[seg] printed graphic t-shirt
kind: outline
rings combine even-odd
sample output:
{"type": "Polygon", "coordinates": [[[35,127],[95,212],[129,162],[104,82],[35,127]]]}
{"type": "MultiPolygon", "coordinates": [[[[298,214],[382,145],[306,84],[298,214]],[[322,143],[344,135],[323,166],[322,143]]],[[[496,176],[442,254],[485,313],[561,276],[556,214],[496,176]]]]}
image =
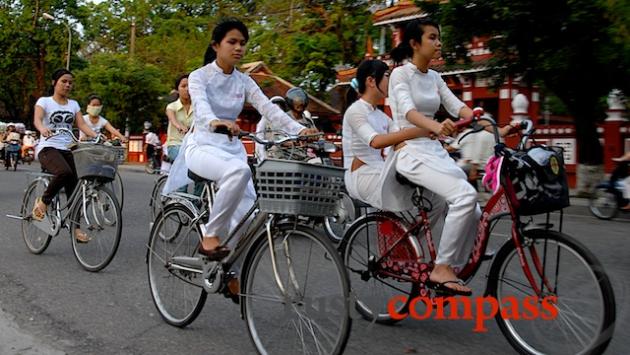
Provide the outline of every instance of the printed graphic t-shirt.
{"type": "MultiPolygon", "coordinates": [[[[62,128],[72,130],[73,125],[77,111],[80,112],[80,105],[74,100],[68,99],[68,102],[64,106],[54,101],[52,97],[40,97],[36,103],[36,106],[40,106],[44,111],[44,115],[43,122],[44,126],[51,130],[62,128]]],[[[50,147],[61,150],[69,150],[68,146],[73,143],[72,137],[66,134],[61,134],[48,138],[50,139],[41,139],[37,147],[37,155],[44,147],[50,147]]]]}

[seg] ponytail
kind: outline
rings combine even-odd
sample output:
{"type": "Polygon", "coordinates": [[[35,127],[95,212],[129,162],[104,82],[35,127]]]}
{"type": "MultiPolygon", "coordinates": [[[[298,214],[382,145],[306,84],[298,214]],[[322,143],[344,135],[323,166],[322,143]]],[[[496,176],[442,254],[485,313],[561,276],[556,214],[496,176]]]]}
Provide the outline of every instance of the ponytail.
{"type": "Polygon", "coordinates": [[[413,57],[413,49],[409,41],[413,40],[420,44],[421,44],[425,26],[435,27],[439,31],[440,28],[438,23],[426,17],[425,18],[417,19],[410,21],[405,27],[402,40],[400,44],[390,52],[390,57],[394,60],[395,64],[400,64],[404,60],[413,57]]]}

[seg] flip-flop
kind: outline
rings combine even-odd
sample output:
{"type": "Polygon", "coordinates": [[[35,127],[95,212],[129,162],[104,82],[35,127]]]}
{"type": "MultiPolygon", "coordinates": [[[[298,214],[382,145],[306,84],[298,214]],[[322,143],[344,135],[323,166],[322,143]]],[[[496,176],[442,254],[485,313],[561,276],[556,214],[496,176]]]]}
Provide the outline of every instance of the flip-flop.
{"type": "Polygon", "coordinates": [[[220,261],[229,255],[230,251],[227,247],[223,246],[217,246],[216,248],[209,250],[204,249],[202,244],[200,244],[198,250],[199,253],[204,255],[211,261],[220,261]]]}
{"type": "Polygon", "coordinates": [[[472,295],[472,291],[462,291],[447,287],[446,285],[450,283],[457,284],[463,286],[465,285],[463,281],[459,279],[455,280],[451,280],[439,283],[427,280],[426,285],[438,293],[449,295],[457,295],[468,296],[472,295]]]}
{"type": "Polygon", "coordinates": [[[38,208],[39,203],[43,203],[40,197],[39,196],[36,200],[32,210],[32,215],[31,213],[32,218],[38,221],[43,221],[46,215],[46,210],[42,211],[42,209],[38,208]]]}
{"type": "Polygon", "coordinates": [[[75,239],[77,243],[84,244],[89,242],[90,240],[91,242],[91,237],[82,231],[78,232],[75,232],[75,239]]]}

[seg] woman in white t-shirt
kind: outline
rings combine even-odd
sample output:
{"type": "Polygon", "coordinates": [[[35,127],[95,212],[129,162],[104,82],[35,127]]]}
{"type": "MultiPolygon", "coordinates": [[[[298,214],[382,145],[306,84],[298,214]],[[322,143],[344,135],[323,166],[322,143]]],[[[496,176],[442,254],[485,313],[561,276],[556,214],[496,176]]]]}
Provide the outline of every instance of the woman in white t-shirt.
{"type": "MultiPolygon", "coordinates": [[[[37,100],[34,111],[34,125],[41,134],[42,138],[37,146],[36,153],[43,169],[53,175],[43,195],[37,199],[32,212],[32,217],[37,220],[44,220],[48,207],[61,188],[65,188],[67,195],[70,196],[78,183],[75,166],[72,153],[68,147],[74,143],[70,136],[63,134],[52,136],[54,130],[62,128],[71,130],[74,122],[80,130],[90,137],[97,137],[98,134],[88,127],[83,120],[79,105],[75,100],[69,99],[69,95],[73,87],[74,81],[73,73],[65,69],[59,69],[54,72],[52,77],[53,95],[48,97],[42,97],[37,100]]],[[[84,232],[77,230],[75,235],[78,242],[85,243],[91,239],[84,232]]]]}
{"type": "MultiPolygon", "coordinates": [[[[98,134],[103,133],[103,129],[110,133],[114,137],[116,137],[123,142],[127,141],[126,137],[110,124],[104,117],[100,116],[102,109],[102,100],[100,96],[93,94],[88,97],[87,115],[83,115],[83,119],[87,125],[95,132],[98,134]]],[[[80,140],[86,140],[89,138],[82,132],[80,132],[80,140]]]]}

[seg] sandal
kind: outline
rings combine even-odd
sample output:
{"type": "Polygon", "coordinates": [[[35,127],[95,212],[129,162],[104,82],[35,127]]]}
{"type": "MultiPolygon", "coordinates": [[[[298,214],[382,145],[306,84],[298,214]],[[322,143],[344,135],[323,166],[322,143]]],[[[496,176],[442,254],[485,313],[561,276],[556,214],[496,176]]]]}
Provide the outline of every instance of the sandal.
{"type": "Polygon", "coordinates": [[[82,231],[75,231],[75,239],[77,243],[83,244],[87,243],[92,240],[91,239],[87,234],[82,231]]]}
{"type": "Polygon", "coordinates": [[[227,247],[223,246],[217,246],[216,248],[208,250],[204,249],[202,244],[200,244],[198,250],[199,253],[204,255],[207,256],[208,260],[213,261],[220,261],[226,257],[230,254],[230,250],[227,247]]]}
{"type": "Polygon", "coordinates": [[[463,281],[459,279],[453,280],[442,282],[435,282],[428,280],[426,282],[427,287],[432,289],[438,293],[444,295],[451,295],[449,296],[457,295],[468,296],[472,295],[472,291],[466,291],[454,289],[446,286],[447,284],[452,283],[457,284],[463,286],[465,285],[463,281]]]}
{"type": "Polygon", "coordinates": [[[46,216],[47,208],[42,211],[42,209],[38,207],[40,204],[44,204],[40,196],[36,200],[32,210],[32,218],[36,220],[37,221],[43,221],[46,216]]]}

